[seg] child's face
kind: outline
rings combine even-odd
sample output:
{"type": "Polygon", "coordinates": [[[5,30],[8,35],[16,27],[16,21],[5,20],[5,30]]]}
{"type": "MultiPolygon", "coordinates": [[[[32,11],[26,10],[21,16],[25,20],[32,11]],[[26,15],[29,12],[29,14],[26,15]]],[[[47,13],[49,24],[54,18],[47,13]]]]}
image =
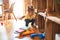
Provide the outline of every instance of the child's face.
{"type": "Polygon", "coordinates": [[[29,11],[29,15],[33,15],[33,11],[29,11]]]}

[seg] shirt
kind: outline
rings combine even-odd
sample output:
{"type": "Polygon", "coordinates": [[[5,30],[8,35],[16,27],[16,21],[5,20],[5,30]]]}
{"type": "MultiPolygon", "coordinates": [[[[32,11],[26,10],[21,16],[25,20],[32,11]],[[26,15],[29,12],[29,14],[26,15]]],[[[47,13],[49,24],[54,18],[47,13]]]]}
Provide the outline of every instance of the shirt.
{"type": "Polygon", "coordinates": [[[26,14],[25,15],[25,19],[31,19],[29,20],[34,19],[35,19],[36,14],[35,13],[31,16],[30,17],[28,13],[26,14]]]}

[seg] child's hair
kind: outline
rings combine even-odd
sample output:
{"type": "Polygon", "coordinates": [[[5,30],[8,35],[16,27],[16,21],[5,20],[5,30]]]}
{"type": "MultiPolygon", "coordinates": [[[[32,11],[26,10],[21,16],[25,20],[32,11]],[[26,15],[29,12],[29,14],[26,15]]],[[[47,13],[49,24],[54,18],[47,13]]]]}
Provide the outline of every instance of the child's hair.
{"type": "Polygon", "coordinates": [[[34,11],[34,10],[33,6],[28,6],[28,11],[34,11]]]}

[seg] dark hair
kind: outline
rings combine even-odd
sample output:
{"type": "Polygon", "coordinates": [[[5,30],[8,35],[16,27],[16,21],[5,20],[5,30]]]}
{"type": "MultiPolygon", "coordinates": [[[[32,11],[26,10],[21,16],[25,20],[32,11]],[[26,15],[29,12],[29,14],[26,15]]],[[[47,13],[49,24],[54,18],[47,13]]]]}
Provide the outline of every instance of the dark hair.
{"type": "Polygon", "coordinates": [[[34,11],[34,10],[33,6],[28,6],[28,11],[34,11]]]}

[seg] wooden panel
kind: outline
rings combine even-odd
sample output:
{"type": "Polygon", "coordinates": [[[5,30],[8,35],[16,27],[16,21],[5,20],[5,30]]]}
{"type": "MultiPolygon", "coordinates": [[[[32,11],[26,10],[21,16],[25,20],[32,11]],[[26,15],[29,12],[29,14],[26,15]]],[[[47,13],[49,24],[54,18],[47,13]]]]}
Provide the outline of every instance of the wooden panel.
{"type": "Polygon", "coordinates": [[[49,11],[53,11],[53,0],[47,0],[47,6],[49,11]]]}
{"type": "Polygon", "coordinates": [[[27,9],[30,4],[30,0],[25,0],[25,13],[27,13],[27,9]]]}
{"type": "Polygon", "coordinates": [[[46,30],[45,29],[46,33],[46,39],[49,40],[55,40],[55,35],[56,33],[60,33],[60,29],[58,28],[60,28],[60,24],[58,24],[50,20],[47,21],[46,30]]]}
{"type": "Polygon", "coordinates": [[[49,16],[53,16],[60,17],[60,6],[57,2],[57,0],[48,0],[48,10],[49,10],[48,14],[49,16]],[[54,3],[54,7],[53,9],[53,5],[54,3]]]}
{"type": "Polygon", "coordinates": [[[37,8],[37,0],[32,0],[32,4],[34,8],[37,8]]]}
{"type": "Polygon", "coordinates": [[[45,29],[46,33],[46,39],[48,40],[52,40],[52,24],[50,20],[47,21],[46,30],[45,29]]]}
{"type": "Polygon", "coordinates": [[[46,8],[46,0],[37,0],[37,5],[38,3],[37,7],[38,5],[38,13],[40,11],[44,11],[46,8]]]}

